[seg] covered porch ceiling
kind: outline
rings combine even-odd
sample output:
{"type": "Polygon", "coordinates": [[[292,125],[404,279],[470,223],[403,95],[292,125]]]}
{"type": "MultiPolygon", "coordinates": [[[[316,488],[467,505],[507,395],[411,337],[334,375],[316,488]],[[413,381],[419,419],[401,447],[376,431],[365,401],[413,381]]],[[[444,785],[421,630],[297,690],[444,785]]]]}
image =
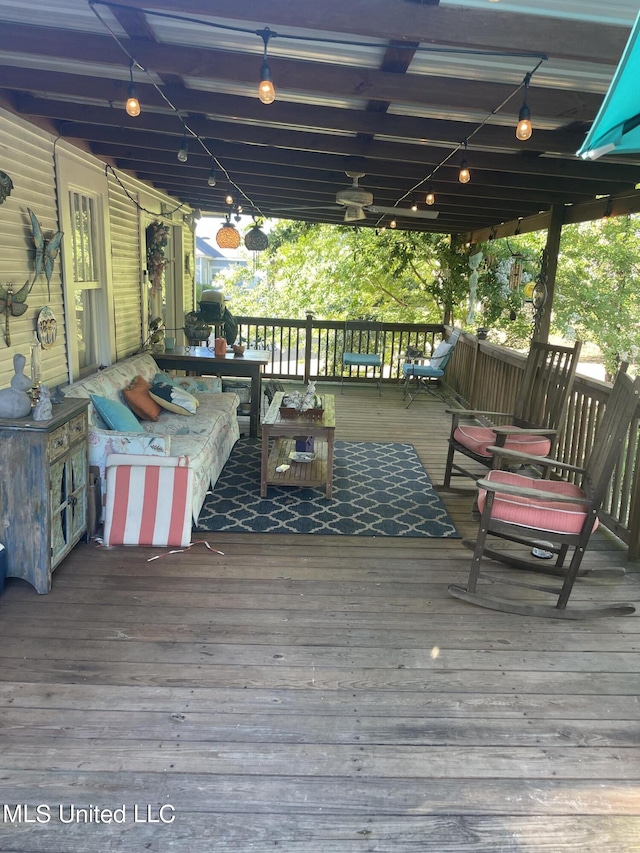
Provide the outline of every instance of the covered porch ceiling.
{"type": "Polygon", "coordinates": [[[0,103],[66,139],[76,141],[121,172],[134,175],[204,213],[224,216],[229,192],[248,214],[339,224],[345,220],[345,207],[336,203],[336,193],[352,184],[347,171],[363,174],[359,186],[373,195],[374,207],[352,224],[375,227],[396,219],[398,228],[474,235],[530,230],[555,205],[573,205],[572,220],[639,209],[640,157],[610,158],[584,163],[576,155],[611,80],[638,10],[637,0],[377,0],[234,0],[119,0],[60,0],[53,7],[43,0],[0,0],[0,103]],[[265,106],[256,96],[267,26],[269,66],[276,92],[275,102],[265,106]],[[516,140],[515,127],[526,95],[534,130],[528,141],[516,140]],[[142,112],[135,119],[124,112],[131,68],[142,112]],[[471,172],[470,183],[460,184],[457,174],[464,158],[471,172]],[[188,141],[188,161],[180,162],[176,155],[183,139],[188,141]],[[427,189],[433,188],[435,204],[425,204],[427,189]],[[207,183],[213,166],[217,184],[207,183]]]}

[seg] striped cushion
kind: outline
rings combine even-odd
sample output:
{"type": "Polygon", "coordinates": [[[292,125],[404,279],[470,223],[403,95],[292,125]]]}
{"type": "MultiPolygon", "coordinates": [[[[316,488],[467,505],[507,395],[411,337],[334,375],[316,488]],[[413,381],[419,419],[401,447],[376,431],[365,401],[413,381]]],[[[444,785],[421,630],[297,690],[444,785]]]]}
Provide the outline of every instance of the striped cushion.
{"type": "Polygon", "coordinates": [[[151,464],[140,464],[141,458],[112,454],[107,458],[106,483],[107,496],[105,513],[104,545],[175,546],[186,546],[191,542],[191,512],[193,485],[193,471],[189,466],[189,457],[161,457],[151,460],[143,460],[151,464]]]}
{"type": "MultiPolygon", "coordinates": [[[[460,444],[478,455],[489,457],[493,455],[487,451],[487,447],[496,444],[496,433],[490,428],[471,425],[460,425],[454,432],[454,439],[460,444]]],[[[547,456],[551,449],[551,440],[547,437],[527,434],[523,431],[507,437],[505,447],[512,450],[537,456],[547,456]]]]}
{"type": "MultiPolygon", "coordinates": [[[[573,504],[496,494],[491,515],[492,519],[522,525],[533,529],[551,533],[576,533],[580,532],[587,513],[584,505],[573,504]]],[[[500,470],[491,470],[485,478],[495,483],[503,483],[571,497],[584,497],[584,492],[574,484],[563,481],[554,481],[537,479],[500,470]]],[[[486,490],[480,489],[478,493],[478,505],[482,512],[486,501],[486,490]]],[[[594,531],[598,523],[596,518],[594,531]]]]}

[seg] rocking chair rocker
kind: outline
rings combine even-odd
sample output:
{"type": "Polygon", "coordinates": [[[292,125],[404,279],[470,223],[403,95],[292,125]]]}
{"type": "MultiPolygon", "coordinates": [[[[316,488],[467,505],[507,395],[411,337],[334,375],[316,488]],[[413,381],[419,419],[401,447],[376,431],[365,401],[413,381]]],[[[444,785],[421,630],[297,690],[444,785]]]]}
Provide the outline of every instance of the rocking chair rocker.
{"type": "MultiPolygon", "coordinates": [[[[482,512],[476,543],[466,540],[462,543],[474,552],[466,587],[451,585],[448,592],[451,596],[488,608],[522,615],[572,619],[630,615],[636,611],[630,603],[566,609],[576,577],[624,577],[624,569],[581,569],[581,563],[590,537],[598,523],[598,512],[605,497],[611,476],[638,405],[640,394],[640,376],[634,380],[624,374],[625,364],[617,377],[603,416],[598,425],[589,458],[584,468],[546,458],[541,458],[494,446],[489,449],[498,457],[520,464],[532,464],[564,472],[576,481],[538,479],[495,468],[479,481],[478,504],[482,512]],[[498,598],[477,590],[479,578],[491,584],[508,584],[558,596],[555,604],[521,602],[515,599],[498,598]],[[506,574],[495,575],[481,572],[481,564],[484,557],[527,571],[559,576],[563,582],[555,585],[542,585],[513,578],[506,574]],[[543,550],[558,556],[552,565],[487,547],[488,535],[543,550]],[[569,566],[563,566],[569,549],[573,549],[569,566]]],[[[637,441],[637,435],[631,434],[630,442],[637,441]]]]}

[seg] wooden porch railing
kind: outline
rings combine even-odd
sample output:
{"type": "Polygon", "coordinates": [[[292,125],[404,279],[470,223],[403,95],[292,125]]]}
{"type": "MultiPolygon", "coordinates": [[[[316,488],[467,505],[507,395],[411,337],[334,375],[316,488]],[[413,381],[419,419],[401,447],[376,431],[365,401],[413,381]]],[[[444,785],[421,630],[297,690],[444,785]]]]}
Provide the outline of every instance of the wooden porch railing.
{"type": "MultiPolygon", "coordinates": [[[[250,347],[272,350],[272,361],[265,371],[275,378],[295,379],[306,382],[312,379],[339,381],[342,375],[342,354],[344,343],[344,323],[340,321],[318,321],[309,313],[304,320],[245,317],[237,317],[241,340],[250,347]]],[[[477,339],[474,335],[462,333],[447,368],[446,383],[450,392],[463,403],[474,408],[496,411],[512,411],[527,355],[477,339]]],[[[640,559],[640,449],[638,440],[639,408],[612,478],[608,495],[601,512],[601,521],[629,546],[629,559],[640,559]]],[[[592,443],[595,430],[611,389],[610,384],[577,375],[568,407],[565,426],[558,447],[559,458],[577,465],[583,465],[592,443]]],[[[401,375],[406,348],[410,345],[424,351],[427,357],[441,338],[450,331],[440,324],[382,323],[379,350],[383,357],[383,383],[396,382],[401,375]]],[[[363,367],[353,367],[344,381],[375,382],[363,367]]]]}
{"type": "MultiPolygon", "coordinates": [[[[295,379],[307,382],[311,379],[338,381],[342,376],[342,354],[344,347],[344,321],[315,321],[312,314],[308,314],[304,320],[245,317],[236,317],[239,327],[240,340],[250,348],[269,349],[272,353],[271,363],[265,371],[273,377],[295,379]]],[[[381,323],[378,349],[383,359],[382,377],[385,382],[399,379],[405,351],[409,345],[421,350],[428,355],[444,334],[445,328],[439,324],[421,324],[381,323]]],[[[345,381],[372,382],[377,381],[362,367],[352,367],[345,375],[345,381]]]]}

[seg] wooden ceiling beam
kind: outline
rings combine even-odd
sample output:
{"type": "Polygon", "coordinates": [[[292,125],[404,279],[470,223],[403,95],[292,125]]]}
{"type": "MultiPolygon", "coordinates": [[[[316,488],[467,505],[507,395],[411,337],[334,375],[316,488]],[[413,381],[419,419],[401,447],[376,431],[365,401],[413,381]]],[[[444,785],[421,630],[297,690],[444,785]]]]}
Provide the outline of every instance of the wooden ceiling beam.
{"type": "MultiPolygon", "coordinates": [[[[446,78],[433,75],[399,74],[388,71],[290,59],[274,55],[270,61],[280,97],[286,97],[287,90],[349,98],[361,98],[420,105],[446,110],[454,103],[460,108],[489,113],[514,91],[515,85],[498,81],[446,78]]],[[[150,42],[137,33],[150,31],[148,25],[134,29],[136,37],[122,40],[124,45],[140,64],[160,75],[171,75],[177,78],[194,77],[210,83],[212,90],[219,81],[246,84],[249,92],[255,89],[256,68],[254,56],[237,52],[150,42]]],[[[50,28],[4,22],[0,32],[0,51],[86,63],[112,64],[115,80],[128,80],[128,62],[111,37],[84,32],[80,39],[76,32],[57,30],[53,39],[50,28]]],[[[557,88],[537,87],[535,74],[529,90],[530,105],[535,116],[568,122],[592,121],[603,99],[598,93],[557,88]]],[[[37,85],[37,76],[31,84],[29,74],[46,74],[50,76],[49,84],[41,89],[49,91],[54,79],[65,75],[17,66],[14,73],[8,63],[3,66],[3,78],[20,82],[20,72],[26,76],[18,87],[37,85]]],[[[519,108],[516,98],[506,114],[515,116],[519,108]]],[[[137,86],[145,83],[140,72],[135,71],[137,86]]],[[[127,29],[133,29],[135,23],[127,18],[127,29]]],[[[69,75],[80,85],[79,75],[69,75]]]]}
{"type": "MultiPolygon", "coordinates": [[[[178,121],[171,116],[145,115],[144,120],[130,118],[122,110],[56,102],[24,95],[18,100],[20,113],[55,119],[61,122],[60,133],[65,134],[65,121],[78,121],[115,126],[128,126],[163,132],[178,121]]],[[[491,175],[491,182],[494,186],[501,181],[523,187],[544,188],[561,193],[574,191],[576,182],[572,179],[553,178],[553,180],[537,177],[528,181],[527,176],[516,171],[512,173],[483,173],[491,175]]],[[[333,145],[340,136],[299,132],[301,148],[322,150],[322,144],[333,145]]],[[[586,193],[617,192],[634,187],[631,182],[607,182],[607,190],[598,182],[584,180],[580,189],[586,193]]],[[[220,135],[223,123],[197,119],[190,122],[190,127],[204,139],[210,138],[213,131],[220,135]]],[[[289,145],[291,131],[274,131],[270,137],[265,128],[259,128],[261,138],[271,140],[271,144],[277,145],[280,137],[289,145]]],[[[354,141],[348,147],[355,153],[359,151],[364,154],[372,146],[354,141]]],[[[475,168],[472,157],[467,155],[470,167],[475,168]]],[[[243,125],[243,133],[247,128],[243,125]]]]}
{"type": "MultiPolygon", "coordinates": [[[[571,26],[563,26],[561,19],[540,15],[515,14],[492,8],[474,9],[413,4],[402,0],[388,0],[383,4],[373,4],[366,0],[323,0],[322,4],[314,0],[271,0],[261,9],[263,22],[273,29],[301,28],[342,34],[347,38],[355,35],[384,40],[417,41],[427,45],[444,45],[456,48],[504,51],[506,44],[514,52],[541,53],[555,58],[615,65],[623,52],[631,28],[586,21],[572,21],[571,26]]],[[[205,19],[215,17],[240,21],[243,25],[256,19],[255,0],[234,0],[233,4],[219,0],[182,0],[180,10],[183,15],[201,16],[205,19]]],[[[132,8],[162,10],[175,14],[175,0],[119,0],[120,4],[132,8]]]]}

